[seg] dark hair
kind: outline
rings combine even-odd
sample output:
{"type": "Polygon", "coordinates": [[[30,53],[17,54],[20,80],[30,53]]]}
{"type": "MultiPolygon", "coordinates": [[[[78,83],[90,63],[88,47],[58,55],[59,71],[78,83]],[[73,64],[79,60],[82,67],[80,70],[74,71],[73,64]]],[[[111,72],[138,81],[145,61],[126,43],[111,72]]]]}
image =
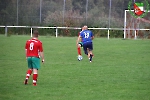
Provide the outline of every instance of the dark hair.
{"type": "Polygon", "coordinates": [[[33,33],[34,38],[35,37],[38,37],[39,33],[36,29],[33,33]]]}

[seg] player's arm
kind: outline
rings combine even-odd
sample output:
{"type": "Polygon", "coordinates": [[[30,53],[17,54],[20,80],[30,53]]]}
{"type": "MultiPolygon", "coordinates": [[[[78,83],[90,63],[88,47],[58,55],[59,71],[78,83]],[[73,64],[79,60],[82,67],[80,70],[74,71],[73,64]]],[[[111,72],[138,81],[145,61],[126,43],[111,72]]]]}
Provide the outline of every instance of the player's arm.
{"type": "Polygon", "coordinates": [[[91,34],[91,38],[93,41],[94,37],[93,33],[91,33],[91,34]]]}
{"type": "Polygon", "coordinates": [[[40,47],[39,54],[41,58],[43,63],[44,63],[44,56],[42,43],[40,43],[40,47]]]}
{"type": "Polygon", "coordinates": [[[44,61],[44,53],[43,52],[39,52],[40,56],[42,60],[43,63],[44,61]]]}
{"type": "Polygon", "coordinates": [[[94,36],[92,36],[91,38],[93,41],[94,37],[94,36]]]}

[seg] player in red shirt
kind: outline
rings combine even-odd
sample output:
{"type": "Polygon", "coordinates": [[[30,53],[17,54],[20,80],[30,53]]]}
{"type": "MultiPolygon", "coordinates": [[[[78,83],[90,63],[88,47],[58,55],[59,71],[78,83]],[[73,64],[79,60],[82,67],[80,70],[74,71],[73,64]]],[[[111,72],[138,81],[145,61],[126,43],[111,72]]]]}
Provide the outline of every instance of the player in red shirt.
{"type": "MultiPolygon", "coordinates": [[[[79,42],[76,43],[77,47],[77,49],[78,57],[81,56],[81,47],[83,46],[82,41],[82,40],[78,43],[79,42]]],[[[79,32],[78,35],[79,37],[80,33],[81,32],[85,29],[83,28],[85,27],[82,27],[82,31],[79,32]]]]}
{"type": "Polygon", "coordinates": [[[40,67],[40,57],[41,57],[43,64],[44,62],[44,57],[42,43],[39,39],[38,41],[38,36],[39,32],[38,31],[34,31],[33,34],[33,38],[29,40],[26,41],[25,48],[26,57],[28,65],[28,68],[25,81],[24,82],[25,85],[28,84],[28,80],[33,70],[33,85],[36,86],[38,74],[38,70],[40,67]]]}

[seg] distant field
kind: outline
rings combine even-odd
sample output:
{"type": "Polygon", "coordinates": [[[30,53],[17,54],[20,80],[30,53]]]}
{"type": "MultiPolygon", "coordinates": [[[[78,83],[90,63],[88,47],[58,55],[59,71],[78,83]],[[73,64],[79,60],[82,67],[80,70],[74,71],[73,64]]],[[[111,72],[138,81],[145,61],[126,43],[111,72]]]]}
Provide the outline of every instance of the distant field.
{"type": "Polygon", "coordinates": [[[38,38],[43,42],[45,58],[45,63],[43,66],[41,63],[41,69],[39,70],[38,85],[37,87],[32,86],[32,77],[30,77],[29,85],[24,85],[23,82],[24,81],[27,68],[27,64],[25,58],[24,47],[26,40],[30,38],[30,36],[22,36],[24,35],[7,37],[0,35],[0,100],[150,100],[150,40],[129,40],[115,39],[115,38],[108,40],[105,38],[95,38],[94,43],[94,55],[93,62],[89,63],[87,58],[82,51],[83,57],[82,61],[77,61],[76,38],[78,37],[60,37],[56,38],[43,36],[38,38]]]}

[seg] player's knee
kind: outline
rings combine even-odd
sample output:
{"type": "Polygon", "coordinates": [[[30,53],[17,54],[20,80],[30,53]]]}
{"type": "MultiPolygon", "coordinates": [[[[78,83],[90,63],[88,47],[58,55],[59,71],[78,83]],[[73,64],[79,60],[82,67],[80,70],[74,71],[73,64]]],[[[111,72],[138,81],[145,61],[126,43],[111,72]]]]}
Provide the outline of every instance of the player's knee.
{"type": "Polygon", "coordinates": [[[80,43],[79,45],[78,43],[78,47],[81,47],[80,43]]]}
{"type": "Polygon", "coordinates": [[[29,70],[33,71],[32,67],[31,69],[30,67],[29,70]]]}

